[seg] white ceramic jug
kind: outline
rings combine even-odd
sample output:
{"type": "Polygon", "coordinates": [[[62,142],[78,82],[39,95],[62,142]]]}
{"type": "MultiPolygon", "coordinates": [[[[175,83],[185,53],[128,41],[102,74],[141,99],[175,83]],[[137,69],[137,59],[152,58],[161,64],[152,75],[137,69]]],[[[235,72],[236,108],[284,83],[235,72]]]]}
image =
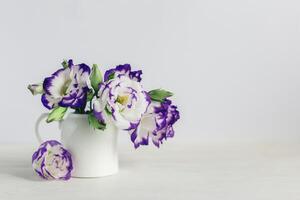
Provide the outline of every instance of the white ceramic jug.
{"type": "MultiPolygon", "coordinates": [[[[117,141],[118,129],[114,126],[107,124],[105,131],[96,130],[89,125],[88,120],[86,114],[79,114],[69,113],[65,119],[59,122],[59,126],[61,131],[61,141],[65,148],[70,151],[72,157],[74,169],[72,173],[72,177],[100,177],[114,174],[118,172],[118,164],[117,141]]],[[[35,130],[38,141],[41,143],[43,142],[40,135],[39,131],[39,127],[42,120],[46,118],[48,114],[44,113],[38,119],[36,123],[35,130]]]]}

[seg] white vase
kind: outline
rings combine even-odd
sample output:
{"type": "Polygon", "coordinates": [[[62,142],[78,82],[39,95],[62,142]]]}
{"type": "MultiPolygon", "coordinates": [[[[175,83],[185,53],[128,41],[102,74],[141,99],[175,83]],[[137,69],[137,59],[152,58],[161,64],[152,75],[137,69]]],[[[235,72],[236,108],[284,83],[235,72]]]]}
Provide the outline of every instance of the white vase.
{"type": "MultiPolygon", "coordinates": [[[[61,141],[65,148],[71,153],[74,169],[72,173],[72,177],[99,177],[106,176],[114,174],[118,172],[118,164],[117,141],[118,130],[114,125],[107,124],[106,129],[103,131],[94,129],[89,125],[88,120],[86,114],[78,114],[70,113],[65,119],[59,122],[59,126],[61,131],[61,141]]],[[[42,142],[39,132],[38,128],[41,121],[48,115],[42,114],[37,121],[36,126],[36,134],[39,141],[42,142]]]]}

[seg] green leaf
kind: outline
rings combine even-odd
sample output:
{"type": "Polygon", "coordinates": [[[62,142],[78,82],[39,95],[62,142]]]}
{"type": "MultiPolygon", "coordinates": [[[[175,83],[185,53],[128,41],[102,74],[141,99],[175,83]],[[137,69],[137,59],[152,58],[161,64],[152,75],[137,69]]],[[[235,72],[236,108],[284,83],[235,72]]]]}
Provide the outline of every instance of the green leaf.
{"type": "Polygon", "coordinates": [[[99,89],[99,85],[102,81],[102,75],[97,65],[95,63],[92,68],[92,72],[90,76],[91,86],[92,84],[93,89],[97,92],[99,89]]]}
{"type": "Polygon", "coordinates": [[[91,126],[95,129],[104,130],[106,128],[106,124],[103,123],[98,121],[98,119],[92,114],[94,113],[90,113],[89,115],[88,113],[88,121],[90,125],[91,126]]]}
{"type": "Polygon", "coordinates": [[[110,115],[112,115],[112,113],[108,108],[106,104],[105,109],[106,113],[110,115]]]}
{"type": "Polygon", "coordinates": [[[62,60],[64,61],[60,64],[65,68],[68,68],[69,67],[68,64],[67,60],[62,60]]]}
{"type": "Polygon", "coordinates": [[[87,94],[87,101],[91,101],[92,100],[94,96],[94,92],[91,90],[89,90],[87,94]]]}
{"type": "Polygon", "coordinates": [[[162,89],[154,89],[156,90],[152,90],[148,92],[148,93],[150,97],[153,101],[163,102],[166,98],[173,96],[173,93],[162,89]]]}
{"type": "Polygon", "coordinates": [[[50,112],[46,121],[48,122],[46,123],[49,123],[53,121],[61,121],[59,120],[63,119],[64,116],[68,108],[64,107],[57,107],[55,108],[50,112]]]}

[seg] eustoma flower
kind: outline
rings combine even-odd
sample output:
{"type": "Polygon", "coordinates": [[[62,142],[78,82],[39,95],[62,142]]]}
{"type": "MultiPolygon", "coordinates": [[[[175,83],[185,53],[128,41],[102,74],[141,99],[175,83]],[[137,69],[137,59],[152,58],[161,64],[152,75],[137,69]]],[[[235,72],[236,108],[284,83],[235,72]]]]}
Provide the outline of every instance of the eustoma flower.
{"type": "Polygon", "coordinates": [[[86,64],[82,64],[74,65],[72,60],[69,60],[67,66],[64,68],[60,69],[54,73],[49,77],[45,78],[43,85],[44,94],[42,96],[42,103],[46,108],[51,109],[57,106],[65,107],[78,108],[83,108],[86,103],[88,87],[89,80],[90,68],[86,64]]]}
{"type": "Polygon", "coordinates": [[[136,127],[136,128],[132,130],[131,135],[131,139],[134,144],[135,148],[139,147],[141,145],[148,145],[149,137],[155,146],[159,147],[163,140],[165,140],[170,137],[174,137],[174,131],[173,126],[180,117],[179,113],[176,106],[174,106],[170,100],[167,99],[162,102],[158,102],[152,101],[147,111],[143,116],[140,122],[136,127]]]}
{"type": "Polygon", "coordinates": [[[73,168],[72,162],[71,155],[66,149],[64,149],[60,143],[54,140],[49,140],[51,141],[47,141],[40,145],[39,149],[33,154],[32,159],[32,163],[34,171],[41,177],[45,179],[57,179],[66,180],[70,179],[73,168]]]}
{"type": "Polygon", "coordinates": [[[104,76],[104,81],[100,85],[97,99],[94,103],[94,114],[98,120],[104,123],[113,123],[119,128],[125,130],[130,130],[134,128],[139,122],[142,116],[145,112],[150,102],[150,98],[149,97],[140,84],[142,71],[131,71],[131,68],[129,64],[120,65],[113,69],[107,71],[104,76]]]}

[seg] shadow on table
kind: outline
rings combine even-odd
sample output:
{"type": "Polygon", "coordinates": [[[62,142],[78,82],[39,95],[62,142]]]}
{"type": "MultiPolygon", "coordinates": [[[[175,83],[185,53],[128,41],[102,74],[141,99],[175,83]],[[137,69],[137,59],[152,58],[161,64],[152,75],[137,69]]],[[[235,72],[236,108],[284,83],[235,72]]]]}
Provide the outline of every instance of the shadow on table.
{"type": "Polygon", "coordinates": [[[25,179],[31,181],[42,181],[42,179],[35,174],[31,166],[31,163],[26,160],[20,161],[10,160],[6,160],[8,161],[2,161],[2,163],[0,165],[0,174],[6,175],[10,175],[18,178],[25,179]]]}
{"type": "Polygon", "coordinates": [[[34,173],[32,169],[33,168],[24,168],[22,169],[16,170],[13,172],[11,172],[11,176],[12,175],[19,178],[25,179],[31,181],[43,181],[42,179],[35,174],[34,173]]]}

